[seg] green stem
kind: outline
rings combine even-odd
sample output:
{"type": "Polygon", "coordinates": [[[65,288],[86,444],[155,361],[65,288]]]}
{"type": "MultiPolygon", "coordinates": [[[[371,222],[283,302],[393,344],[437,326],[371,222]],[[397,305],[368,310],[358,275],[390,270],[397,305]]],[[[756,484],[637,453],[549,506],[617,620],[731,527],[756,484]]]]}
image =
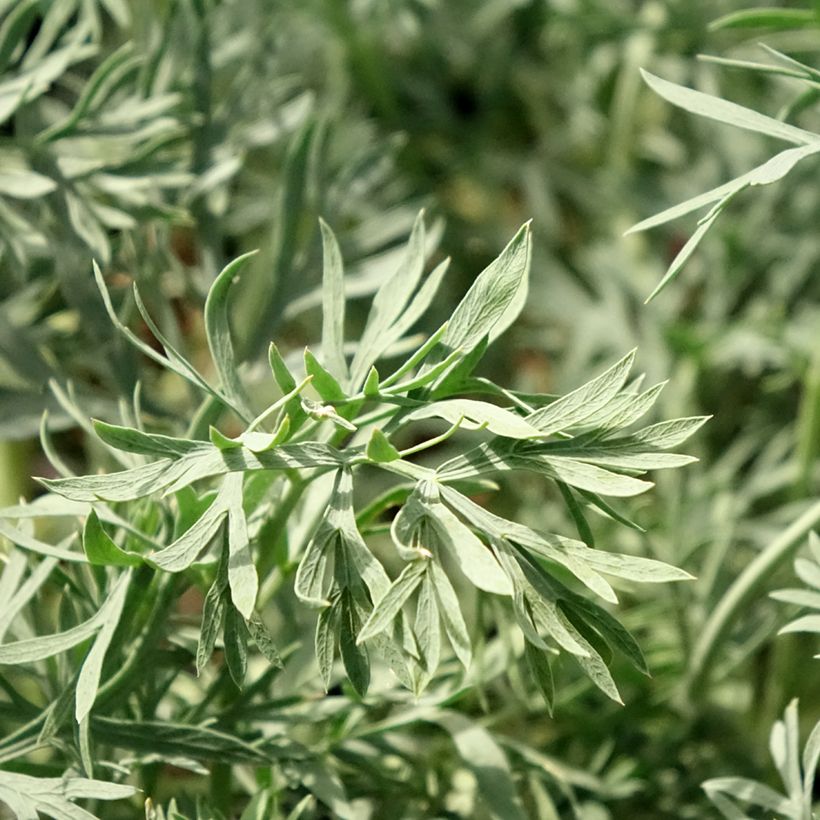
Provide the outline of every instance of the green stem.
{"type": "Polygon", "coordinates": [[[808,368],[804,380],[804,388],[800,404],[797,426],[797,459],[799,472],[795,487],[795,496],[800,499],[810,493],[813,471],[820,455],[820,355],[817,355],[808,368]]]}
{"type": "Polygon", "coordinates": [[[736,579],[722,598],[708,619],[694,648],[687,683],[687,692],[690,699],[694,693],[701,691],[708,681],[717,651],[748,603],[756,596],[774,571],[794,554],[806,536],[820,521],[820,500],[813,504],[789,527],[754,559],[736,579]]]}

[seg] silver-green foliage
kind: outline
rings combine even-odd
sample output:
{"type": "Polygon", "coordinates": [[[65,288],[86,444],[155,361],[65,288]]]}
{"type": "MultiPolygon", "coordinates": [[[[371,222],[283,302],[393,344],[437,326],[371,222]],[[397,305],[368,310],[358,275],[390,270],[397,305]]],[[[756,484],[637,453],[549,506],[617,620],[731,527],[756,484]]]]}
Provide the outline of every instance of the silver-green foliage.
{"type": "Polygon", "coordinates": [[[799,742],[798,705],[794,699],[785,710],[783,719],[776,722],[772,728],[769,745],[771,755],[785,788],[785,794],[776,791],[764,783],[741,777],[721,777],[708,780],[703,783],[703,789],[724,817],[734,820],[743,820],[749,816],[746,807],[751,806],[766,812],[759,816],[784,818],[788,820],[813,820],[813,790],[820,753],[820,724],[816,725],[807,740],[801,756],[799,742]],[[738,803],[744,806],[744,811],[738,807],[738,803]]]}
{"type": "MultiPolygon", "coordinates": [[[[595,550],[579,540],[535,530],[494,515],[470,500],[463,487],[496,474],[525,469],[558,481],[581,533],[590,532],[587,509],[614,514],[604,497],[633,496],[652,487],[643,476],[648,470],[680,466],[692,458],[664,452],[681,444],[705,419],[679,419],[626,432],[651,406],[660,388],[640,391],[627,384],[633,353],[575,392],[549,403],[491,386],[505,406],[466,396],[488,388],[470,376],[488,340],[506,327],[520,308],[529,269],[530,228],[523,227],[499,257],[476,281],[445,327],[391,376],[382,379],[375,368],[389,343],[400,339],[423,293],[424,224],[420,217],[398,277],[389,278],[376,295],[368,322],[350,374],[343,350],[344,298],[338,280],[342,266],[331,230],[325,225],[325,344],[318,355],[305,351],[306,378],[297,377],[272,347],[273,372],[283,395],[250,421],[227,328],[225,299],[239,265],[233,262],[215,282],[206,306],[206,330],[220,384],[212,385],[157,332],[166,354],[158,354],[121,325],[127,338],[200,390],[206,402],[217,402],[247,420],[245,432],[231,439],[212,427],[209,441],[161,435],[133,427],[95,422],[96,433],[109,448],[139,457],[136,466],[112,474],[42,480],[53,495],[76,503],[87,518],[82,541],[88,562],[109,565],[114,576],[106,605],[88,621],[56,635],[13,642],[0,649],[4,663],[27,662],[61,652],[99,629],[100,643],[122,609],[126,567],[142,564],[168,574],[219,565],[206,609],[197,663],[204,665],[223,616],[227,659],[238,679],[260,586],[253,555],[269,547],[253,539],[262,520],[277,513],[276,495],[248,491],[258,473],[275,479],[285,472],[301,493],[323,474],[334,474],[333,488],[306,547],[297,552],[296,595],[320,612],[316,642],[322,676],[329,682],[337,649],[353,685],[362,695],[367,691],[371,655],[384,656],[400,681],[419,692],[437,671],[442,629],[460,660],[469,667],[472,646],[454,587],[454,570],[481,591],[508,599],[526,639],[542,653],[565,649],[608,696],[620,698],[597,644],[617,649],[643,672],[647,671],[636,641],[607,612],[582,594],[584,589],[612,603],[618,600],[607,576],[643,581],[683,580],[688,574],[653,560],[595,550]],[[392,581],[357,526],[354,499],[355,478],[362,469],[376,469],[398,478],[406,501],[392,523],[391,536],[405,569],[392,581]],[[116,526],[103,529],[104,503],[138,502],[162,494],[166,515],[179,520],[194,497],[202,509],[169,534],[162,529],[134,534],[116,526]],[[452,457],[422,465],[408,456],[444,441],[460,430],[486,431],[471,443],[466,435],[452,457]],[[398,449],[407,432],[425,429],[431,416],[451,424],[446,433],[407,450],[398,449]],[[123,537],[138,546],[123,549],[123,537]],[[302,395],[312,387],[318,400],[302,395]]],[[[86,684],[76,710],[81,719],[94,699],[86,684]]],[[[118,320],[99,271],[97,277],[113,319],[118,320]]],[[[98,669],[80,680],[98,682],[98,669]]],[[[24,550],[32,543],[14,538],[24,550]]]]}
{"type": "Polygon", "coordinates": [[[811,611],[791,621],[780,630],[780,634],[789,633],[809,633],[820,634],[820,539],[813,531],[809,537],[810,557],[800,557],[795,560],[794,568],[797,575],[807,588],[794,588],[782,589],[772,593],[770,597],[811,611]]]}
{"type": "MultiPolygon", "coordinates": [[[[162,334],[134,290],[135,301],[160,346],[151,348],[122,322],[99,268],[95,276],[111,318],[128,341],[202,394],[201,407],[183,436],[144,430],[138,407],[123,407],[121,423],[93,422],[100,445],[125,468],[116,473],[71,476],[44,431],[44,446],[62,477],[41,480],[49,492],[34,503],[2,510],[2,533],[15,544],[0,589],[9,606],[0,622],[7,641],[0,646],[0,665],[24,669],[59,660],[69,685],[48,708],[0,745],[0,759],[13,759],[61,737],[74,713],[82,765],[92,775],[92,744],[135,745],[143,733],[178,756],[264,761],[274,751],[200,725],[113,718],[110,708],[138,682],[182,579],[206,589],[198,641],[178,643],[200,675],[214,669],[213,650],[222,649],[227,678],[242,689],[254,645],[271,670],[281,667],[291,635],[270,632],[270,586],[291,579],[300,604],[316,610],[315,652],[320,679],[328,689],[343,671],[360,698],[367,695],[377,658],[416,696],[434,681],[450,645],[454,657],[474,680],[473,655],[485,643],[464,603],[475,595],[495,598],[519,627],[520,649],[551,711],[554,687],[549,657],[566,652],[607,696],[621,702],[610,668],[613,651],[646,675],[648,668],[634,637],[594,597],[616,604],[615,581],[667,582],[691,576],[658,560],[594,549],[590,511],[636,526],[606,501],[648,491],[647,471],[684,465],[692,458],[671,452],[705,421],[701,416],[637,426],[659,395],[661,384],[645,390],[629,378],[634,352],[560,399],[510,391],[472,374],[488,344],[516,318],[526,293],[531,241],[529,226],[523,226],[500,255],[476,280],[450,318],[403,362],[380,374],[434,295],[442,265],[426,277],[425,225],[420,214],[397,275],[387,278],[375,296],[361,340],[351,358],[345,339],[341,257],[330,227],[322,225],[325,252],[323,345],[304,354],[304,374],[271,343],[268,357],[280,396],[258,412],[242,383],[229,329],[228,298],[243,261],[232,262],[215,281],[205,305],[205,328],[217,383],[201,372],[162,334]],[[489,477],[513,477],[521,470],[555,481],[581,538],[532,528],[494,514],[469,496],[495,488],[489,477]],[[68,583],[77,600],[62,607],[54,629],[44,630],[31,609],[48,580],[68,583]],[[31,522],[43,516],[79,519],[79,532],[53,545],[34,536],[31,522]],[[388,508],[401,505],[389,528],[394,554],[376,537],[388,508]],[[373,487],[372,477],[389,491],[363,504],[359,487],[373,487]],[[231,436],[214,426],[222,419],[233,427],[231,436]],[[59,561],[79,571],[66,575],[59,561]]],[[[298,743],[275,753],[300,758],[298,743]]]]}
{"type": "MultiPolygon", "coordinates": [[[[643,77],[652,90],[672,104],[697,115],[739,128],[759,133],[789,143],[793,146],[777,153],[761,165],[719,186],[667,209],[638,223],[630,229],[629,233],[650,229],[694,212],[709,209],[698,221],[696,230],[671,262],[663,278],[646,300],[651,300],[676,277],[706,234],[734,198],[747,188],[768,185],[781,180],[802,161],[820,153],[820,135],[712,95],[681,86],[643,71],[643,77]]],[[[814,95],[820,84],[820,72],[813,68],[771,48],[765,47],[767,52],[774,60],[774,64],[759,64],[736,61],[717,61],[765,73],[785,75],[801,83],[804,93],[814,95]]]]}

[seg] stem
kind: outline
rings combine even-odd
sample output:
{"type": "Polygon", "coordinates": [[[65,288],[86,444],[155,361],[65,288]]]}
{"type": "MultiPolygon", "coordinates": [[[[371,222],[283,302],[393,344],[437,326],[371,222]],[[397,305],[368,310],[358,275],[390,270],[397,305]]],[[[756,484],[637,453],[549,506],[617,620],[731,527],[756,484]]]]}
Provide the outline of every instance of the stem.
{"type": "Polygon", "coordinates": [[[817,355],[807,369],[804,380],[802,396],[799,409],[797,428],[797,457],[799,473],[795,486],[795,496],[799,498],[809,494],[814,467],[820,454],[820,355],[817,355]]]}
{"type": "Polygon", "coordinates": [[[689,698],[696,692],[700,692],[707,683],[718,648],[733,626],[747,604],[758,592],[773,572],[797,550],[808,533],[820,520],[820,501],[817,501],[751,562],[729,588],[707,620],[693,653],[687,684],[687,691],[689,698]]]}

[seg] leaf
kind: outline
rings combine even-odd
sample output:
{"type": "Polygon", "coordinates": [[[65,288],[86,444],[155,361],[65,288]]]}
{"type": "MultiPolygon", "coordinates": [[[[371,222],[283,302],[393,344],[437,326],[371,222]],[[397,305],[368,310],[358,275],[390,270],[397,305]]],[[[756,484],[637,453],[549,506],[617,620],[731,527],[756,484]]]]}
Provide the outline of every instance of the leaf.
{"type": "Polygon", "coordinates": [[[636,350],[632,350],[603,373],[580,387],[527,417],[527,421],[540,431],[541,435],[547,436],[585,422],[609,403],[623,387],[634,362],[636,350]]]}
{"type": "Polygon", "coordinates": [[[402,264],[391,277],[385,280],[374,297],[366,324],[352,361],[350,383],[351,389],[356,390],[367,374],[370,368],[396,337],[389,333],[391,327],[399,319],[423,272],[425,259],[425,241],[424,212],[417,216],[407,247],[407,254],[402,264]]]}
{"type": "Polygon", "coordinates": [[[537,533],[522,527],[516,527],[506,537],[510,540],[519,543],[529,551],[565,567],[593,592],[611,603],[617,603],[617,597],[608,583],[584,560],[579,560],[574,553],[564,547],[564,541],[571,543],[581,543],[542,533],[537,533]]]}
{"type": "Polygon", "coordinates": [[[630,497],[645,492],[653,487],[653,483],[606,470],[600,467],[570,458],[542,454],[529,456],[517,456],[513,463],[532,470],[536,470],[574,487],[607,496],[630,497]]]}
{"type": "Polygon", "coordinates": [[[329,576],[330,561],[333,557],[336,540],[340,537],[336,528],[323,519],[305,551],[298,566],[294,583],[294,591],[299,599],[310,606],[326,607],[330,605],[328,598],[329,576]]]}
{"type": "Polygon", "coordinates": [[[331,681],[335,646],[335,628],[338,615],[336,606],[329,606],[320,611],[317,623],[315,637],[315,652],[319,666],[320,674],[324,685],[325,691],[329,690],[331,681]]]}
{"type": "Polygon", "coordinates": [[[302,757],[298,745],[278,739],[273,743],[266,743],[255,737],[252,742],[225,731],[201,725],[187,725],[168,720],[160,721],[143,721],[112,718],[91,717],[93,733],[101,742],[121,748],[152,754],[175,755],[201,760],[213,760],[222,763],[250,763],[258,766],[267,764],[284,754],[289,757],[302,757]]]}
{"type": "Polygon", "coordinates": [[[623,701],[621,697],[616,684],[607,665],[601,656],[585,638],[577,631],[573,630],[574,639],[587,651],[585,655],[574,655],[575,659],[595,686],[616,703],[623,705],[623,701]]]}
{"type": "Polygon", "coordinates": [[[225,651],[225,660],[231,677],[237,687],[242,690],[247,668],[247,648],[248,630],[244,620],[236,607],[229,603],[226,607],[223,636],[225,651]]]}
{"type": "Polygon", "coordinates": [[[820,633],[820,614],[804,615],[796,619],[780,629],[778,634],[785,634],[801,632],[805,632],[820,633]]]}
{"type": "Polygon", "coordinates": [[[369,371],[362,389],[363,395],[367,398],[377,398],[380,394],[380,377],[377,369],[373,365],[369,371]]]}
{"type": "Polygon", "coordinates": [[[224,502],[227,507],[228,519],[228,539],[229,549],[228,580],[233,604],[246,620],[250,618],[255,605],[259,584],[258,577],[251,553],[247,523],[243,507],[243,493],[244,475],[240,473],[231,473],[224,479],[224,502]]]}
{"type": "Polygon", "coordinates": [[[669,266],[661,280],[646,299],[645,305],[651,301],[673,280],[682,269],[701,241],[721,213],[721,204],[728,201],[728,197],[734,195],[734,192],[721,201],[707,217],[699,223],[696,230],[679,251],[669,266]]]}
{"type": "Polygon", "coordinates": [[[280,352],[274,342],[270,342],[268,353],[269,363],[276,382],[283,394],[287,394],[293,391],[296,387],[297,383],[287,366],[280,352]]]}
{"type": "Polygon", "coordinates": [[[112,501],[134,500],[159,491],[171,494],[199,480],[238,471],[283,470],[316,467],[341,467],[349,456],[329,445],[319,442],[306,442],[298,445],[283,445],[271,451],[254,453],[244,447],[221,451],[216,447],[207,445],[175,460],[165,459],[116,473],[58,479],[38,479],[43,485],[70,500],[95,502],[101,498],[112,501]]]}
{"type": "Polygon", "coordinates": [[[702,426],[711,419],[711,416],[697,416],[675,419],[652,425],[632,433],[628,437],[628,441],[636,441],[651,447],[661,449],[668,449],[682,444],[702,426]]]}
{"type": "Polygon", "coordinates": [[[225,485],[201,517],[177,539],[165,548],[148,556],[146,560],[157,567],[168,572],[180,572],[189,567],[206,548],[219,529],[228,512],[225,502],[225,485]]]}
{"type": "MultiPolygon", "coordinates": [[[[6,515],[11,518],[11,514],[5,511],[11,508],[0,511],[0,534],[19,547],[27,551],[64,561],[84,563],[88,560],[82,553],[66,549],[60,546],[53,546],[39,540],[2,520],[2,516],[6,515]]],[[[30,510],[36,513],[43,508],[33,504],[20,509],[20,513],[30,510]]],[[[70,544],[74,539],[74,535],[65,540],[60,544],[70,544]]],[[[83,514],[87,511],[83,509],[76,514],[83,514]]]]}
{"type": "Polygon", "coordinates": [[[323,306],[322,353],[329,371],[339,380],[346,381],[348,377],[346,360],[344,354],[344,330],[345,304],[343,263],[337,240],[332,230],[324,221],[319,219],[322,237],[324,262],[323,271],[323,306]]]}
{"type": "Polygon", "coordinates": [[[797,28],[817,26],[817,13],[810,9],[768,8],[743,9],[724,15],[710,23],[709,29],[713,31],[731,28],[765,28],[771,30],[785,30],[797,28]]]}
{"type": "Polygon", "coordinates": [[[815,779],[820,759],[820,721],[814,727],[805,745],[802,757],[803,770],[804,774],[803,791],[803,799],[804,803],[807,807],[811,807],[815,779]]]}
{"type": "Polygon", "coordinates": [[[567,539],[560,539],[560,536],[551,536],[561,540],[563,548],[588,564],[597,571],[610,575],[642,583],[661,583],[693,580],[694,576],[681,569],[655,559],[589,549],[580,542],[571,542],[567,539]]]}
{"type": "Polygon", "coordinates": [[[461,426],[467,429],[486,429],[497,435],[517,439],[539,438],[543,434],[527,421],[513,412],[482,401],[463,399],[452,399],[432,403],[412,412],[406,419],[411,421],[433,417],[442,418],[454,424],[461,420],[461,426]]]}
{"type": "Polygon", "coordinates": [[[359,696],[364,697],[367,692],[370,681],[370,664],[366,648],[356,639],[360,626],[360,620],[350,593],[346,590],[342,595],[340,604],[339,627],[339,642],[340,652],[344,666],[351,683],[359,696]]]}
{"type": "Polygon", "coordinates": [[[579,596],[572,595],[561,600],[561,606],[568,613],[574,617],[572,622],[576,623],[579,618],[601,636],[607,644],[616,649],[640,672],[646,676],[650,674],[642,651],[631,633],[626,629],[604,609],[589,601],[579,596]]]}
{"type": "Polygon", "coordinates": [[[378,463],[384,463],[400,459],[400,452],[392,445],[379,428],[374,428],[367,446],[366,453],[367,458],[372,461],[378,463]]]}
{"type": "Polygon", "coordinates": [[[95,820],[95,816],[78,806],[73,801],[81,799],[103,800],[107,801],[129,798],[138,791],[131,786],[90,779],[69,776],[56,778],[36,777],[14,772],[0,771],[0,798],[20,820],[37,820],[39,813],[62,820],[95,820]]]}
{"type": "Polygon", "coordinates": [[[57,189],[57,184],[50,178],[25,168],[11,169],[0,172],[0,194],[20,199],[38,199],[57,189]]]}
{"type": "Polygon", "coordinates": [[[81,643],[93,635],[99,630],[107,615],[105,603],[99,611],[89,619],[74,627],[59,633],[26,639],[0,646],[0,664],[9,665],[17,665],[42,660],[61,653],[81,643]]]}
{"type": "Polygon", "coordinates": [[[793,816],[791,802],[787,798],[765,785],[746,778],[738,777],[723,777],[710,779],[702,783],[702,787],[712,800],[716,794],[727,794],[737,799],[778,813],[788,817],[793,816]]]}
{"type": "Polygon", "coordinates": [[[769,184],[783,178],[803,159],[820,151],[820,141],[797,148],[787,149],[777,154],[761,165],[742,175],[726,183],[665,210],[634,225],[625,233],[630,234],[649,229],[668,222],[722,200],[748,186],[769,184]]]}
{"type": "Polygon", "coordinates": [[[215,279],[208,293],[204,309],[204,319],[208,345],[225,395],[231,400],[232,405],[241,410],[243,415],[248,417],[252,416],[247,396],[238,374],[238,363],[234,351],[228,313],[228,293],[232,285],[238,282],[240,277],[239,272],[250,258],[258,252],[252,251],[235,259],[226,266],[215,279]]]}
{"type": "Polygon", "coordinates": [[[1,644],[9,627],[16,616],[34,596],[48,579],[51,573],[57,565],[57,559],[52,557],[39,562],[33,569],[25,582],[18,586],[28,561],[23,552],[13,550],[10,554],[0,577],[0,600],[4,602],[0,612],[0,642],[1,644]]]}
{"type": "Polygon", "coordinates": [[[68,116],[38,134],[36,139],[39,144],[55,141],[71,133],[89,112],[95,100],[106,87],[111,85],[110,80],[117,75],[122,76],[124,72],[131,71],[138,66],[142,58],[134,55],[135,45],[131,42],[126,42],[103,61],[85,83],[74,107],[68,116]]]}
{"type": "Polygon", "coordinates": [[[797,558],[794,563],[794,568],[797,575],[805,584],[820,590],[820,563],[803,558],[797,558]]]}
{"type": "Polygon", "coordinates": [[[461,610],[458,598],[445,572],[435,561],[431,561],[429,570],[439,606],[438,608],[444,628],[453,650],[465,669],[469,669],[472,661],[472,649],[469,634],[461,610]]]}
{"type": "Polygon", "coordinates": [[[769,746],[772,758],[786,788],[786,792],[795,802],[799,802],[802,797],[802,779],[800,767],[798,708],[797,699],[792,699],[785,710],[783,720],[776,721],[772,728],[769,746]]]}
{"type": "Polygon", "coordinates": [[[20,0],[8,15],[0,27],[0,72],[4,72],[9,68],[14,52],[32,24],[39,5],[38,0],[20,0]]]}
{"type": "Polygon", "coordinates": [[[129,569],[120,576],[99,612],[100,620],[100,627],[96,638],[82,665],[76,686],[76,695],[75,718],[79,725],[89,714],[96,698],[103,663],[118,625],[131,579],[131,573],[129,569]]]}
{"type": "Polygon", "coordinates": [[[260,652],[270,664],[278,668],[283,668],[284,665],[280,653],[276,647],[274,639],[271,633],[260,618],[253,616],[247,622],[247,624],[250,635],[260,652]]]}
{"type": "Polygon", "coordinates": [[[525,641],[525,657],[530,673],[545,701],[549,715],[553,717],[554,699],[554,681],[547,653],[534,645],[529,641],[525,641]]]}
{"type": "Polygon", "coordinates": [[[460,757],[475,776],[483,807],[494,820],[524,820],[526,816],[518,798],[509,764],[503,752],[489,732],[465,716],[449,710],[438,710],[433,720],[437,725],[441,725],[451,736],[460,757]]]}
{"type": "Polygon", "coordinates": [[[329,371],[318,361],[309,348],[305,348],[304,355],[305,368],[306,374],[313,377],[312,384],[323,400],[327,402],[341,401],[345,398],[345,394],[339,383],[329,371]]]}
{"type": "Polygon", "coordinates": [[[422,668],[414,675],[414,691],[417,696],[421,694],[437,670],[440,660],[441,641],[440,628],[440,615],[433,583],[428,569],[422,579],[417,600],[414,628],[422,668]]]}
{"type": "Polygon", "coordinates": [[[428,368],[445,358],[453,351],[459,349],[468,352],[486,336],[493,342],[517,317],[526,298],[531,250],[531,232],[528,222],[517,233],[497,258],[477,278],[448,321],[447,329],[435,351],[428,359],[424,368],[428,368]]]}
{"type": "Polygon", "coordinates": [[[389,628],[405,604],[421,582],[426,570],[426,560],[417,560],[408,563],[381,599],[376,602],[373,610],[359,632],[357,640],[360,644],[389,628]]]}
{"type": "Polygon", "coordinates": [[[462,572],[478,588],[498,595],[511,595],[513,591],[511,582],[488,547],[443,504],[439,502],[431,509],[431,515],[438,525],[440,536],[462,572]]]}
{"type": "Polygon", "coordinates": [[[207,383],[195,369],[170,343],[153,322],[135,288],[134,294],[139,311],[151,331],[165,349],[167,355],[160,354],[137,336],[125,325],[121,322],[114,308],[103,277],[97,263],[93,262],[95,279],[109,317],[115,326],[133,346],[149,358],[176,374],[221,402],[230,406],[230,402],[207,383]]]}
{"type": "Polygon", "coordinates": [[[140,566],[143,562],[143,558],[139,554],[122,550],[106,533],[100,522],[96,512],[92,509],[86,519],[82,535],[83,548],[89,563],[96,565],[111,566],[140,566]]]}
{"type": "Polygon", "coordinates": [[[669,82],[641,69],[642,76],[647,84],[658,94],[669,102],[692,113],[741,128],[761,133],[799,145],[817,143],[819,139],[817,135],[722,99],[669,82]]]}
{"type": "Polygon", "coordinates": [[[149,455],[161,458],[176,458],[207,449],[207,445],[203,442],[148,433],[137,429],[110,424],[94,419],[92,423],[95,431],[102,441],[119,450],[134,453],[149,455]]]}
{"type": "Polygon", "coordinates": [[[196,655],[196,666],[197,676],[201,675],[203,670],[212,656],[218,634],[223,625],[226,601],[225,597],[228,581],[228,548],[223,548],[222,556],[219,562],[215,578],[206,595],[203,606],[202,620],[196,655]]]}

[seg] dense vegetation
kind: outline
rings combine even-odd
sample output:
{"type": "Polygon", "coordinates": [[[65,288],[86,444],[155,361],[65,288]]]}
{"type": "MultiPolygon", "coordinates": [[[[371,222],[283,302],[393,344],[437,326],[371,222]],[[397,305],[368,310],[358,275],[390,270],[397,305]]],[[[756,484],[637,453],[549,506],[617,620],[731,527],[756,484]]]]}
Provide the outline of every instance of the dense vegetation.
{"type": "Polygon", "coordinates": [[[820,303],[817,160],[820,149],[820,4],[750,9],[739,2],[337,0],[0,0],[0,774],[0,810],[21,818],[501,818],[812,817],[820,732],[814,653],[820,621],[820,303]]]}

